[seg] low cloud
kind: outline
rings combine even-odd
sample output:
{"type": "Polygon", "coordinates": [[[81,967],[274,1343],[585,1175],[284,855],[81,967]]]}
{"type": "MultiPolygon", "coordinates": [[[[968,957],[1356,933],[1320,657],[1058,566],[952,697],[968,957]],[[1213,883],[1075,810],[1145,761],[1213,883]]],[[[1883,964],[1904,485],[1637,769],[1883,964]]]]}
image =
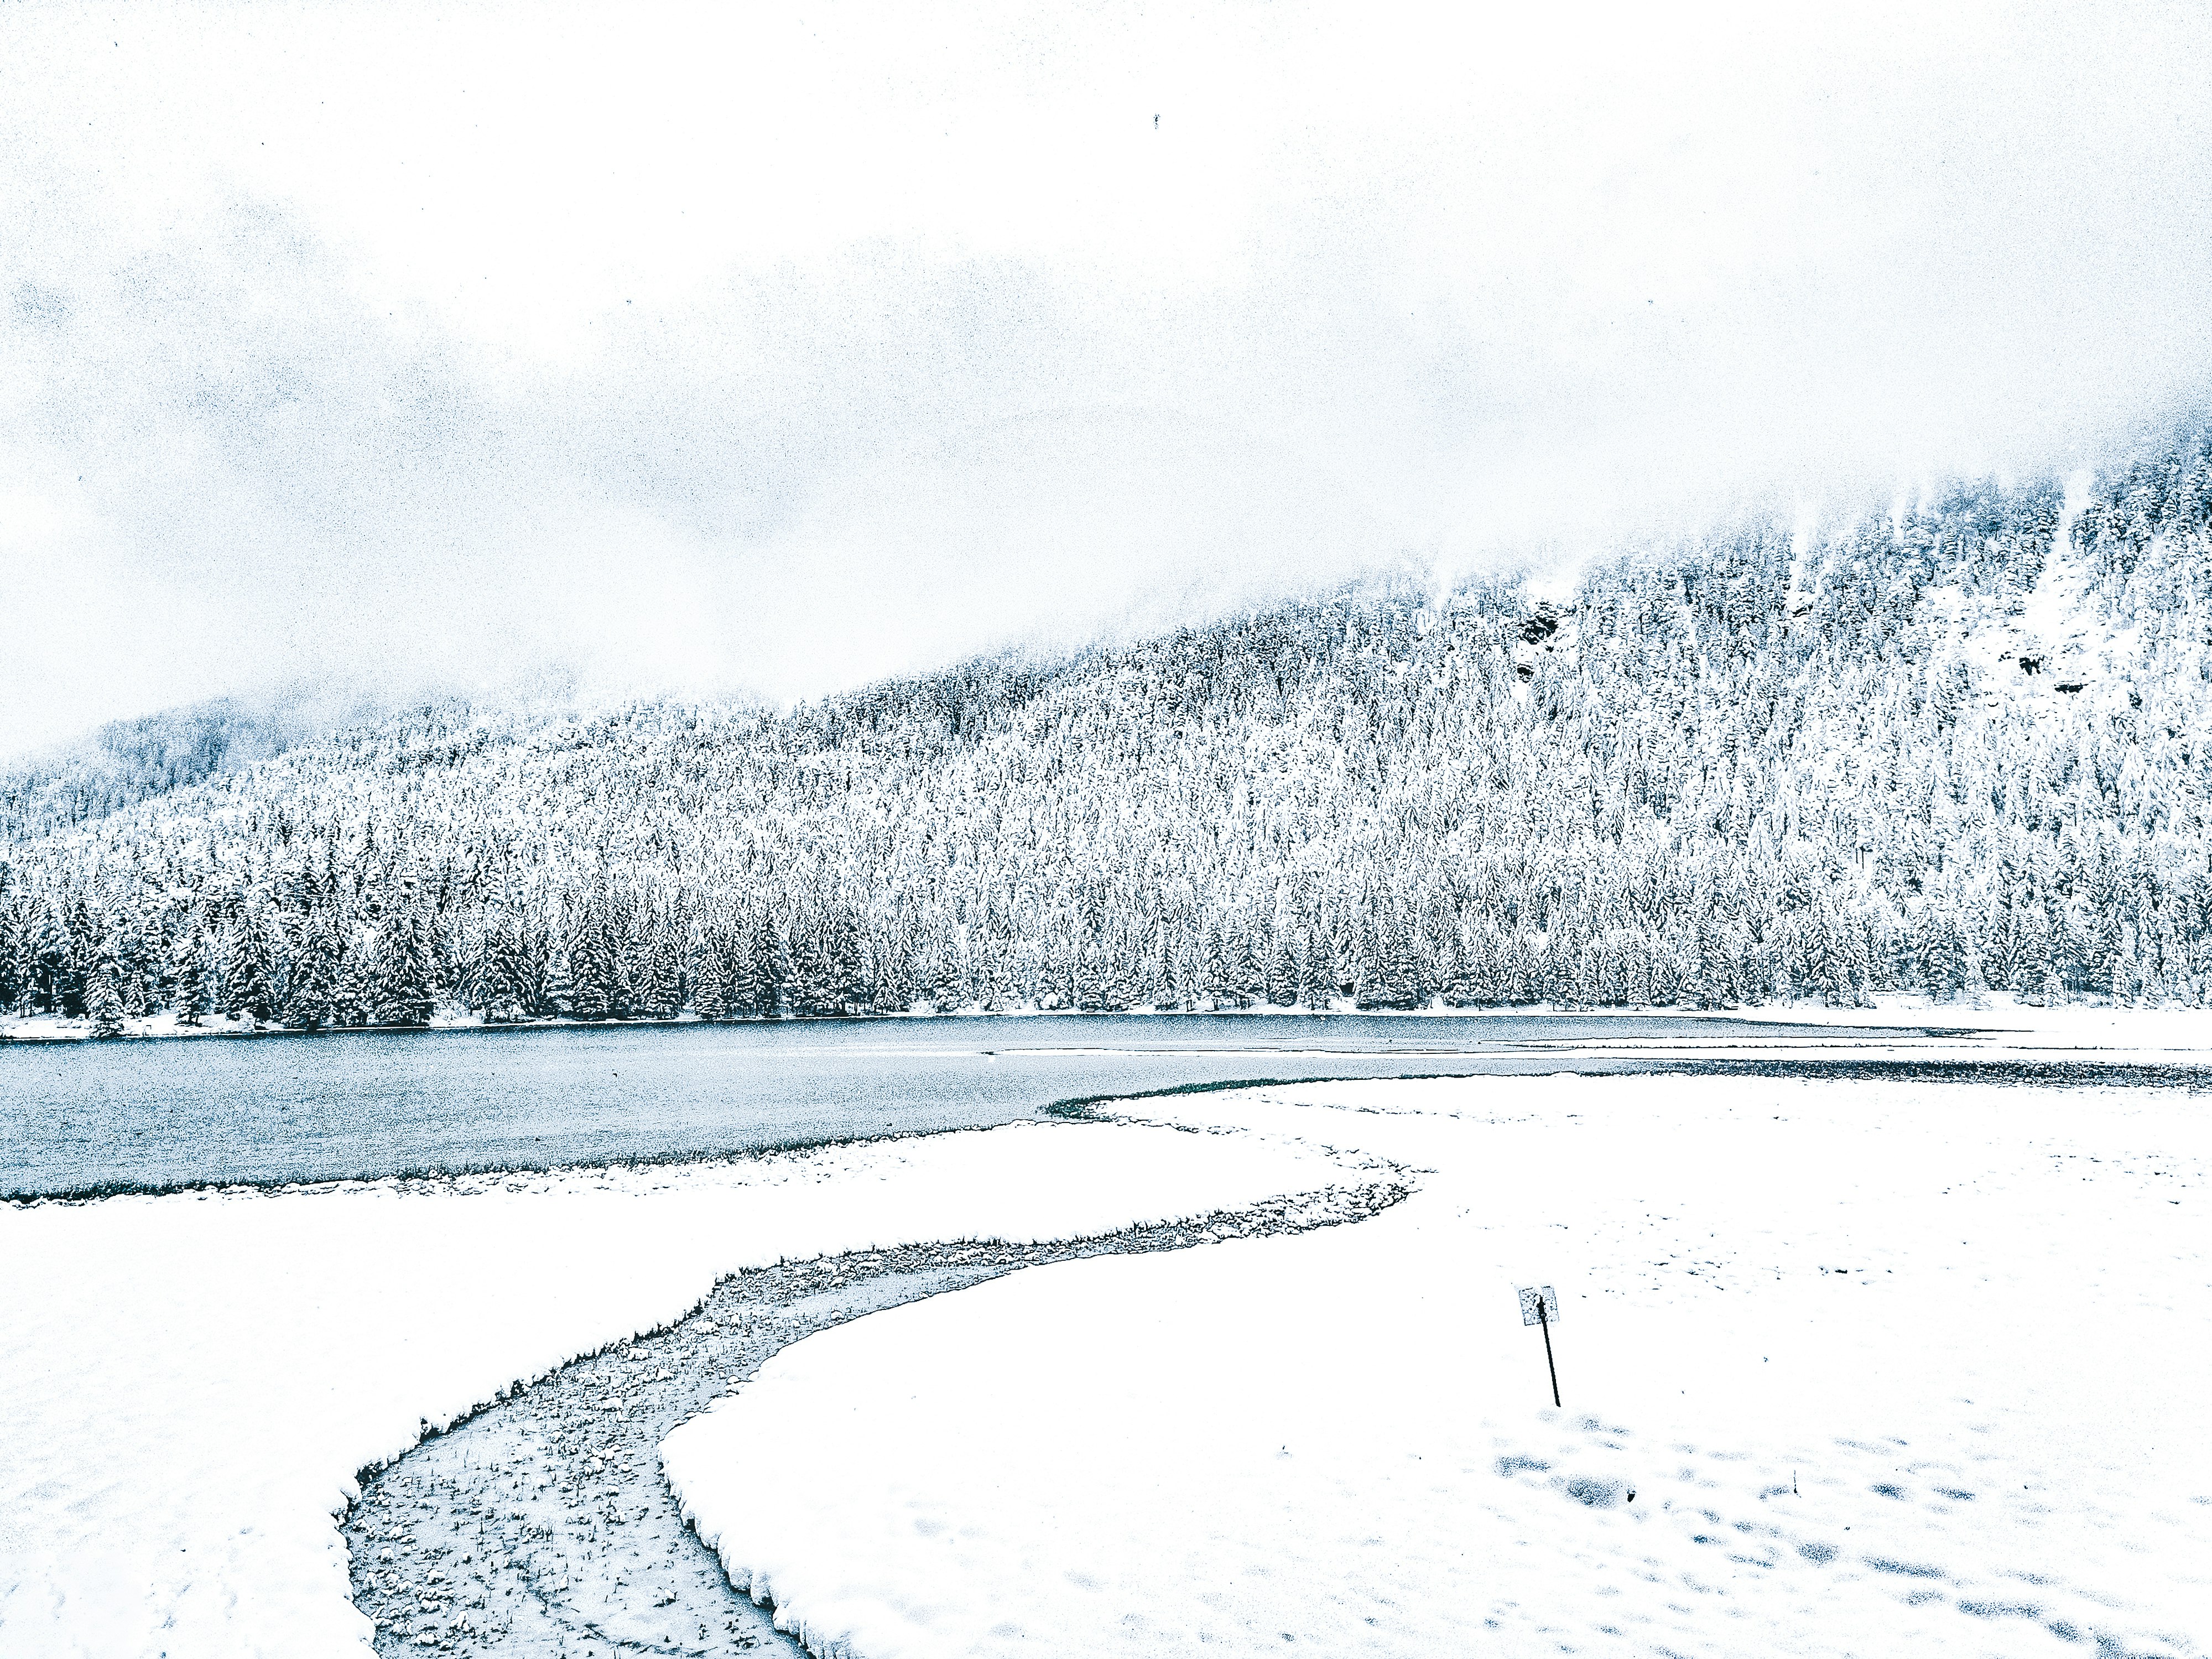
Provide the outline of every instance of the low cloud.
{"type": "Polygon", "coordinates": [[[1384,565],[1458,571],[1532,557],[1556,562],[1752,506],[1800,517],[1960,473],[2074,471],[2200,401],[2212,360],[2212,118],[2198,94],[2211,52],[2185,9],[2147,4],[2062,9],[1865,8],[1777,34],[1770,11],[1377,14],[1352,30],[1322,9],[1222,8],[1166,24],[1014,7],[938,25],[848,9],[756,40],[713,15],[670,12],[621,29],[581,11],[521,40],[506,14],[202,10],[111,25],[15,13],[0,254],[0,750],[174,701],[299,680],[483,689],[561,670],[595,693],[659,688],[799,696],[981,650],[1161,627],[1384,565]]]}

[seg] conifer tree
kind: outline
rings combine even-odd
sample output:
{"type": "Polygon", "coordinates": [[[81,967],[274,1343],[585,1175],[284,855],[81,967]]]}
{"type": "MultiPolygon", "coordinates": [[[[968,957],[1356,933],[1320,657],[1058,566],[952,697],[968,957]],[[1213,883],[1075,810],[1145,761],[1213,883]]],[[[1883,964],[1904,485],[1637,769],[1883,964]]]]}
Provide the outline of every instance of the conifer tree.
{"type": "Polygon", "coordinates": [[[272,1018],[276,997],[268,941],[258,915],[250,908],[240,913],[231,927],[223,973],[222,1009],[227,1015],[252,1026],[272,1018]]]}
{"type": "Polygon", "coordinates": [[[523,1018],[525,997],[517,933],[519,923],[502,908],[490,908],[482,916],[472,939],[465,940],[459,953],[462,958],[455,988],[458,1000],[480,1012],[488,1024],[507,1024],[523,1018]]]}
{"type": "Polygon", "coordinates": [[[198,1026],[212,1006],[206,966],[207,947],[205,939],[195,930],[185,935],[173,963],[171,1001],[179,1025],[187,1027],[198,1026]]]}
{"type": "Polygon", "coordinates": [[[337,973],[332,998],[330,1024],[334,1026],[358,1027],[375,1023],[375,988],[372,972],[375,945],[373,934],[363,932],[345,943],[339,954],[337,973]]]}
{"type": "Polygon", "coordinates": [[[635,1011],[645,1018],[657,1019],[674,1018],[683,1004],[682,958],[672,925],[665,917],[653,919],[647,929],[645,957],[635,1011]]]}
{"type": "Polygon", "coordinates": [[[1961,978],[1961,994],[1970,1007],[1980,1008],[1987,1005],[1988,983],[1984,967],[1984,953],[1974,939],[1962,936],[1960,940],[1961,978]]]}
{"type": "Polygon", "coordinates": [[[385,915],[369,963],[369,1016],[372,1024],[391,1027],[427,1026],[434,1010],[435,964],[426,920],[418,903],[409,894],[385,915]]]}
{"type": "Polygon", "coordinates": [[[610,918],[606,931],[609,945],[609,959],[612,969],[609,1012],[612,1018],[627,1019],[645,1012],[653,998],[652,975],[653,941],[645,917],[632,909],[628,915],[610,918]]]}
{"type": "Polygon", "coordinates": [[[729,1018],[729,1007],[725,988],[725,975],[715,937],[711,932],[703,939],[696,954],[692,974],[693,994],[692,1010],[702,1021],[719,1022],[729,1018]]]}
{"type": "Polygon", "coordinates": [[[902,1013],[913,1006],[917,999],[907,952],[900,943],[883,939],[863,951],[864,969],[872,981],[864,1007],[876,1014],[902,1013]]]}
{"type": "Polygon", "coordinates": [[[313,1031],[338,1022],[338,967],[337,943],[326,916],[312,916],[300,933],[290,961],[283,1016],[288,1024],[313,1031]]]}
{"type": "Polygon", "coordinates": [[[567,975],[569,1009],[576,1019],[590,1021],[604,1020],[614,1016],[617,1000],[615,961],[599,917],[588,910],[580,909],[572,920],[567,943],[567,975]]]}
{"type": "Polygon", "coordinates": [[[1299,964],[1298,1005],[1315,1010],[1326,1010],[1337,994],[1338,974],[1327,929],[1308,929],[1303,933],[1299,964]]]}
{"type": "Polygon", "coordinates": [[[2106,971],[2107,991],[2112,1004],[2116,1006],[2133,1004],[2136,1000],[2141,983],[2142,968],[2136,938],[2132,928],[2122,930],[2118,944],[2111,953],[2106,971]]]}
{"type": "Polygon", "coordinates": [[[566,950],[555,948],[549,939],[544,945],[544,966],[530,1012],[537,1018],[568,1018],[574,1012],[573,988],[568,975],[566,950]]]}
{"type": "Polygon", "coordinates": [[[1271,942],[1268,949],[1264,977],[1265,999],[1269,1004],[1280,1007],[1290,1007],[1298,1000],[1298,969],[1290,940],[1279,932],[1271,942]]]}
{"type": "Polygon", "coordinates": [[[91,1036],[95,1039],[109,1039],[124,1035],[124,1006],[116,981],[116,971],[112,961],[104,959],[96,964],[88,976],[86,1000],[91,1036]]]}
{"type": "Polygon", "coordinates": [[[723,997],[727,1018],[758,1017],[763,1011],[763,973],[757,957],[757,933],[742,915],[728,924],[722,938],[723,997]]]}
{"type": "Polygon", "coordinates": [[[755,941],[756,994],[755,1012],[763,1015],[775,1015],[784,1009],[793,975],[787,939],[764,909],[757,919],[755,941]]]}

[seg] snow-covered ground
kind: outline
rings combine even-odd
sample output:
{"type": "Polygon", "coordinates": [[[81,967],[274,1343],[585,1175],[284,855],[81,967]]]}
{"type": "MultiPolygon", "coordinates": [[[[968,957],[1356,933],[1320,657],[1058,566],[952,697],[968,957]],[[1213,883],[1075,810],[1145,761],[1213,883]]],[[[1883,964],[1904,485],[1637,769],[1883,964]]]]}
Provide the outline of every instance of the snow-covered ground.
{"type": "Polygon", "coordinates": [[[356,1492],[356,1472],[404,1452],[422,1432],[574,1356],[670,1322],[696,1305],[722,1273],[782,1260],[929,1239],[1064,1239],[1193,1215],[1356,1179],[1299,1144],[1124,1125],[1024,1125],[708,1165],[0,1206],[0,1655],[189,1659],[361,1654],[369,1626],[349,1603],[347,1559],[333,1520],[356,1492]]]}
{"type": "MultiPolygon", "coordinates": [[[[119,1035],[127,1038],[157,1037],[226,1037],[285,1030],[281,1024],[257,1023],[246,1018],[210,1012],[192,1024],[183,1024],[173,1008],[122,1018],[119,1035]]],[[[0,1017],[0,1036],[27,1042],[88,1041],[93,1036],[93,1023],[88,1018],[46,1014],[0,1017]]],[[[404,1030],[482,1028],[486,1023],[479,1014],[449,1006],[441,1006],[431,1016],[427,1027],[404,1030]]],[[[577,1023],[562,1020],[537,1023],[565,1025],[577,1023]]]]}
{"type": "Polygon", "coordinates": [[[1744,1008],[1730,1017],[1778,1024],[1820,1024],[1859,1028],[1970,1028],[1978,1046],[2026,1054],[2050,1051],[2054,1056],[2090,1061],[2122,1054],[2212,1060],[2212,1010],[2177,1007],[2114,1006],[2105,1003],[2078,1002],[2044,1007],[2023,1001],[2008,993],[1991,992],[1976,1004],[1960,1000],[1936,1002],[1917,994],[1885,996],[1871,1009],[1832,1008],[1808,1003],[1744,1008]]]}
{"type": "Polygon", "coordinates": [[[2212,1642],[2211,1114],[2182,1091],[1646,1077],[1325,1084],[1133,1103],[1133,1112],[1358,1150],[1425,1170],[1413,1198],[1371,1222],[1316,1235],[1045,1267],[859,1321],[789,1347],[754,1381],[663,1443],[668,1474],[732,1572],[821,1652],[884,1659],[1024,1653],[1280,1654],[2203,1655],[2212,1642]],[[1555,1334],[1565,1410],[1553,1410],[1540,1332],[1520,1322],[1515,1286],[1555,1285],[1565,1316],[1555,1334]]]}
{"type": "Polygon", "coordinates": [[[2134,677],[2143,671],[2143,631],[2139,623],[2123,625],[2098,598],[2080,552],[2063,542],[2052,550],[2033,588],[2009,601],[1977,605],[1954,587],[1933,593],[1934,616],[1950,626],[1962,655],[1978,667],[1980,695],[1994,702],[2028,705],[2043,718],[2086,713],[2123,714],[2128,710],[2134,677]]]}

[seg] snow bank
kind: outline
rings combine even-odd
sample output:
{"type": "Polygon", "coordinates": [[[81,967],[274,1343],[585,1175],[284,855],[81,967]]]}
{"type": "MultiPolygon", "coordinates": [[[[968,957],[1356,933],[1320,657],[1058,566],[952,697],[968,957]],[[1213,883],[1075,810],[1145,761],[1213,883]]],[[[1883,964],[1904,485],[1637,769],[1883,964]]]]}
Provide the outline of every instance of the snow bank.
{"type": "Polygon", "coordinates": [[[362,1652],[369,1626],[350,1605],[345,1553],[331,1519],[356,1492],[352,1477],[523,1378],[683,1315],[726,1273],[785,1258],[964,1237],[1030,1241],[1100,1233],[1331,1184],[1333,1167],[1291,1146],[1133,1126],[1033,1125],[848,1146],[749,1162],[666,1168],[0,1207],[0,1654],[30,1656],[305,1656],[362,1652]]]}
{"type": "Polygon", "coordinates": [[[1132,1110],[1269,1129],[1428,1170],[1414,1198],[1370,1223],[1304,1237],[1044,1267],[812,1336],[663,1443],[669,1475],[731,1571],[821,1653],[890,1659],[1017,1654],[1729,1654],[2203,1653],[2212,1625],[2212,1438],[2205,1420],[2212,1128],[2200,1099],[2170,1091],[2055,1090],[1650,1077],[1338,1084],[1132,1103],[1132,1110]],[[1556,1285],[1563,1411],[1553,1411],[1540,1332],[1520,1323],[1516,1285],[1556,1285]]]}
{"type": "Polygon", "coordinates": [[[2021,1058],[2079,1062],[2212,1063],[2212,1011],[2179,1007],[2123,1006],[2080,1001],[2046,1007],[2026,1004],[2009,993],[1991,992],[1978,1004],[1961,1000],[1937,1002],[1914,994],[1884,995],[1872,1009],[1842,1009],[1805,1004],[1759,1006],[1730,1012],[1729,1018],[1765,1023],[1848,1027],[1859,1030],[1859,1041],[1871,1046],[1880,1040],[1873,1034],[1887,1026],[1903,1032],[1966,1027],[1958,1058],[2021,1058]]]}

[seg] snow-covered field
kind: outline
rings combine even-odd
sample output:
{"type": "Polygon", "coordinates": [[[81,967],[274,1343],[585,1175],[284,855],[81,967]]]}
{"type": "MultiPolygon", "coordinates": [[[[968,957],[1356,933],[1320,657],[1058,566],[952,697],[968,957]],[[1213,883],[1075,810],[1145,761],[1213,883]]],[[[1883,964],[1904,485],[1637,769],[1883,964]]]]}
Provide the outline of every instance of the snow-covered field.
{"type": "MultiPolygon", "coordinates": [[[[0,1654],[173,1656],[358,1654],[365,1637],[335,1525],[356,1474],[520,1380],[682,1315],[721,1273],[761,1263],[913,1240],[1074,1237],[1324,1185],[1384,1160],[1419,1171],[1414,1198],[1370,1222],[1306,1236],[1048,1267],[865,1319],[803,1341],[664,1444],[670,1477],[732,1571],[821,1650],[878,1659],[1027,1651],[1807,1653],[2205,1654],[2212,1626],[2211,1241],[2204,1224],[2212,1118],[2183,1091],[1565,1075],[1304,1086],[1130,1102],[1121,1124],[1026,1126],[690,1166],[0,1207],[0,1654]],[[1514,1286],[1556,1285],[1563,1411],[1552,1409],[1540,1333],[1519,1323],[1514,1286]]],[[[2036,1040],[2147,1052],[2202,1041],[2134,1019],[2118,1032],[2045,1030],[2036,1040]]]]}
{"type": "Polygon", "coordinates": [[[2206,1225],[2212,1122],[2202,1098],[2169,1089],[2057,1089],[1785,1080],[1567,1077],[1325,1085],[1131,1103],[1133,1112],[1358,1150],[1426,1170],[1413,1199],[1369,1223],[1315,1235],[1045,1267],[859,1321],[787,1348],[756,1380],[663,1443],[670,1477],[731,1571],[821,1652],[884,1659],[1024,1653],[1279,1654],[2203,1655],[2212,1629],[2212,1230],[2206,1225]],[[1556,1285],[1562,1410],[1553,1410],[1540,1332],[1521,1324],[1514,1289],[1556,1285]]]}
{"type": "Polygon", "coordinates": [[[185,1659],[362,1654],[369,1626],[349,1602],[346,1558],[333,1518],[356,1493],[355,1476],[522,1379],[684,1315],[726,1273],[781,1260],[931,1239],[1061,1239],[1188,1216],[1346,1181],[1341,1169],[1295,1143],[1122,1125],[1020,1126],[698,1166],[0,1206],[0,1655],[185,1659]]]}

